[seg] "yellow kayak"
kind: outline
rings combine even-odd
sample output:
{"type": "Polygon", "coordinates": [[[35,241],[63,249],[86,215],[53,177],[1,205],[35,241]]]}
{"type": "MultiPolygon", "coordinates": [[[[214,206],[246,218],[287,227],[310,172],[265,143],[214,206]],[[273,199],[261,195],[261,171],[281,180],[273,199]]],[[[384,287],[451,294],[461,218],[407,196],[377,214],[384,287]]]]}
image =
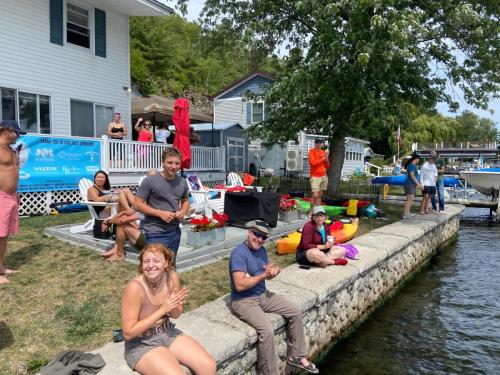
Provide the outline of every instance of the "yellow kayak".
{"type": "MultiPolygon", "coordinates": [[[[285,254],[292,253],[296,252],[297,246],[299,245],[302,233],[298,230],[294,232],[277,240],[277,251],[279,255],[285,254]]],[[[358,229],[359,218],[355,218],[349,223],[344,223],[342,228],[334,230],[331,230],[331,235],[335,237],[335,243],[342,243],[348,241],[354,237],[358,229]]]]}

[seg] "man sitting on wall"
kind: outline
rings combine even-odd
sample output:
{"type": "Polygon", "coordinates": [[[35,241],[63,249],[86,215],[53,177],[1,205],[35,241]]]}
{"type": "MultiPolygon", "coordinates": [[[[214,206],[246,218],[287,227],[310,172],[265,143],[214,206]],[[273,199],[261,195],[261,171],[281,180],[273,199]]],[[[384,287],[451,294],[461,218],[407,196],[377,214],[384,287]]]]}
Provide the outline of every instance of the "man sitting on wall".
{"type": "Polygon", "coordinates": [[[274,345],[274,328],[265,313],[273,313],[281,315],[288,321],[288,338],[290,346],[288,352],[287,363],[292,366],[297,367],[312,373],[319,373],[315,365],[306,358],[307,352],[301,310],[280,296],[267,290],[265,281],[275,277],[282,271],[268,261],[267,253],[263,245],[270,232],[269,225],[265,221],[256,220],[247,223],[248,233],[247,240],[235,248],[230,255],[229,272],[231,287],[231,308],[237,317],[256,329],[258,337],[259,366],[262,374],[267,375],[275,375],[279,374],[277,358],[274,345]]]}

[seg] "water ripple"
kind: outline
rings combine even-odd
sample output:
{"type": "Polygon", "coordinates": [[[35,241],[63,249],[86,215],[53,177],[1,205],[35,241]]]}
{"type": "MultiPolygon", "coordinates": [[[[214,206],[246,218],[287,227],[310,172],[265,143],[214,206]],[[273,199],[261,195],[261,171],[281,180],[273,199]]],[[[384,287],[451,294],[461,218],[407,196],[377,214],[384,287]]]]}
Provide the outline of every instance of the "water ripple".
{"type": "Polygon", "coordinates": [[[462,215],[460,232],[456,243],[438,253],[432,260],[429,268],[418,274],[410,284],[349,337],[328,353],[320,367],[322,374],[340,375],[417,374],[500,374],[500,257],[500,223],[492,221],[485,210],[467,208],[462,215]]]}

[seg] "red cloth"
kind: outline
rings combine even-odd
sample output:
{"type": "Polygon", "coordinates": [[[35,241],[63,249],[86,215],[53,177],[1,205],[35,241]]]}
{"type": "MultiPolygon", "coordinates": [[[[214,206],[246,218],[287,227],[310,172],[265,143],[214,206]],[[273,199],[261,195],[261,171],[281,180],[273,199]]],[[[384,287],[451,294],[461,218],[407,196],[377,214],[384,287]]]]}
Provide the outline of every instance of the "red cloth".
{"type": "Polygon", "coordinates": [[[255,179],[255,177],[247,173],[245,173],[243,181],[244,185],[248,186],[252,185],[255,179]]]}
{"type": "Polygon", "coordinates": [[[175,101],[174,108],[174,112],[172,118],[176,131],[174,142],[174,146],[182,153],[181,168],[185,169],[189,169],[191,165],[191,159],[190,142],[189,138],[190,130],[189,101],[184,98],[180,98],[175,101]]]}
{"type": "MultiPolygon", "coordinates": [[[[320,245],[324,244],[323,239],[321,233],[317,230],[317,226],[314,221],[311,220],[305,224],[302,230],[302,234],[300,242],[297,248],[297,251],[305,251],[316,247],[320,245]]],[[[331,230],[330,225],[324,223],[325,231],[327,236],[331,234],[331,230]]]]}

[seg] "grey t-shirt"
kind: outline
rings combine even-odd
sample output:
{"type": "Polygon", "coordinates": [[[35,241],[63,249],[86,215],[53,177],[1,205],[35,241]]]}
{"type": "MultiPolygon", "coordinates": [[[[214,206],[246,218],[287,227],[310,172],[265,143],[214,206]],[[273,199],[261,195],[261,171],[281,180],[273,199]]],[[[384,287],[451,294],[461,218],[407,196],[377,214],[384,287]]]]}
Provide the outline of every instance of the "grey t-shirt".
{"type": "MultiPolygon", "coordinates": [[[[143,199],[150,207],[164,211],[168,211],[175,212],[179,210],[181,200],[188,199],[189,191],[187,183],[185,179],[178,176],[171,180],[166,179],[160,174],[146,177],[137,190],[136,196],[143,199]]],[[[145,215],[143,223],[143,230],[147,233],[158,233],[171,230],[179,226],[179,221],[175,219],[167,223],[158,217],[145,215]]]]}

